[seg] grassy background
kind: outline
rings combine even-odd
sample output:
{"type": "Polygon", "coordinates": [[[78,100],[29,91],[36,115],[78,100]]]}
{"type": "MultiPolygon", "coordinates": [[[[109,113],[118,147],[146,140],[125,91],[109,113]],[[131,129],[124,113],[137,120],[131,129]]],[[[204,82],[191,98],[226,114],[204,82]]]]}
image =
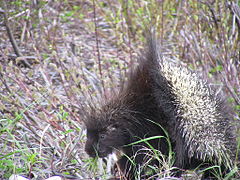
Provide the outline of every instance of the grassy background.
{"type": "Polygon", "coordinates": [[[84,117],[83,108],[87,106],[89,101],[95,102],[104,95],[108,97],[113,90],[124,80],[128,69],[135,64],[137,55],[144,46],[144,32],[147,27],[155,27],[157,34],[165,56],[172,59],[179,59],[190,68],[200,73],[204,78],[208,79],[212,86],[225,94],[229,103],[234,110],[234,119],[239,123],[240,96],[240,1],[230,1],[214,0],[199,1],[195,0],[183,1],[161,0],[138,1],[128,0],[83,0],[48,1],[44,0],[33,1],[9,0],[1,0],[0,5],[0,179],[8,178],[13,173],[26,175],[41,179],[49,177],[55,172],[68,175],[74,174],[83,179],[97,177],[104,178],[104,172],[93,163],[84,152],[85,133],[82,121],[84,117]],[[18,47],[19,54],[14,51],[6,29],[6,19],[18,47]]]}

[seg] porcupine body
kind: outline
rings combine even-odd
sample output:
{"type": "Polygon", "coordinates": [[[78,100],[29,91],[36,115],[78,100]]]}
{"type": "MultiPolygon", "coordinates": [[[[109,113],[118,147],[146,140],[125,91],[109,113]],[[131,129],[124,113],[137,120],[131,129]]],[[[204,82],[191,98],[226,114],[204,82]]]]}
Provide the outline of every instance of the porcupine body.
{"type": "MultiPolygon", "coordinates": [[[[91,156],[105,157],[115,151],[120,151],[125,154],[116,162],[127,179],[134,179],[134,173],[137,168],[134,168],[127,157],[133,157],[136,164],[141,166],[147,154],[140,152],[147,145],[145,143],[130,144],[142,139],[155,136],[166,136],[164,129],[166,130],[170,138],[172,148],[175,154],[175,161],[174,166],[183,169],[191,169],[203,164],[211,166],[216,164],[224,167],[223,170],[227,170],[232,168],[234,159],[236,154],[236,142],[234,133],[234,129],[231,125],[231,119],[224,105],[224,103],[206,83],[194,73],[182,66],[164,60],[159,53],[155,40],[150,38],[147,49],[139,60],[139,64],[131,73],[122,90],[105,104],[101,108],[93,110],[85,122],[87,129],[87,140],[85,150],[91,156]]],[[[159,150],[164,154],[168,154],[169,149],[168,142],[162,139],[154,139],[149,142],[154,148],[159,150]]]]}

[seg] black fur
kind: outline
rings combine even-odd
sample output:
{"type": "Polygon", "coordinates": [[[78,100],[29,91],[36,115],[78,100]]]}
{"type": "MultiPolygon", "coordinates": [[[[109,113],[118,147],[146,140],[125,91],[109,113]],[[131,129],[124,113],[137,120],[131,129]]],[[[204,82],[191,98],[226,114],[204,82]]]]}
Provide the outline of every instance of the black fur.
{"type": "MultiPolygon", "coordinates": [[[[102,107],[93,111],[85,122],[87,129],[87,140],[85,149],[88,154],[93,157],[97,156],[101,157],[105,157],[115,151],[120,151],[129,157],[134,157],[134,160],[137,166],[132,165],[126,156],[122,156],[117,163],[126,179],[134,179],[134,173],[138,166],[141,166],[147,156],[143,149],[147,146],[144,142],[129,146],[129,144],[142,139],[154,136],[166,136],[161,127],[162,127],[167,131],[170,137],[172,147],[175,154],[175,162],[174,166],[183,169],[190,169],[195,168],[202,163],[208,164],[212,162],[206,162],[196,157],[189,157],[187,147],[181,131],[178,127],[178,117],[176,112],[178,108],[175,103],[175,98],[167,81],[159,72],[159,61],[162,61],[157,52],[157,47],[154,41],[150,39],[148,49],[139,61],[139,65],[133,70],[127,82],[117,96],[113,98],[106,104],[102,107]],[[155,123],[162,125],[160,126],[156,125],[155,123]]],[[[159,150],[166,155],[168,154],[169,148],[167,141],[161,138],[162,139],[156,139],[149,142],[154,148],[159,150]]],[[[231,139],[232,135],[228,132],[228,133],[231,148],[235,151],[234,139],[231,139]]],[[[227,125],[229,124],[227,117],[222,121],[227,125]]],[[[220,105],[219,113],[223,110],[220,105]]]]}

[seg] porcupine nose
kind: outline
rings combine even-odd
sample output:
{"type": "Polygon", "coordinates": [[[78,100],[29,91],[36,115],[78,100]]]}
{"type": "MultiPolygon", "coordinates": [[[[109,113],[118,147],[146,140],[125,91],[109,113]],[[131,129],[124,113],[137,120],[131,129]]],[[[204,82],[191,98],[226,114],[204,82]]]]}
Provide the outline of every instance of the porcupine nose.
{"type": "Polygon", "coordinates": [[[95,145],[96,144],[94,144],[87,142],[85,146],[85,150],[89,156],[94,158],[95,157],[97,156],[97,149],[95,145]]]}

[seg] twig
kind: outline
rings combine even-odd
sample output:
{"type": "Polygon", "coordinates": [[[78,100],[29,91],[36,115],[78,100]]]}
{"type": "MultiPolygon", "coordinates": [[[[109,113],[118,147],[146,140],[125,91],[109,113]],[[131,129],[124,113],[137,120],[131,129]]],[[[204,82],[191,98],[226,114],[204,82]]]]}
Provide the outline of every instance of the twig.
{"type": "Polygon", "coordinates": [[[219,39],[220,42],[219,43],[220,47],[223,43],[223,39],[220,33],[220,30],[218,21],[219,21],[221,20],[217,18],[215,14],[214,9],[213,9],[211,4],[208,2],[205,3],[209,9],[210,12],[212,16],[212,19],[215,25],[219,39]]]}
{"type": "Polygon", "coordinates": [[[28,23],[27,22],[30,15],[30,11],[31,10],[27,11],[27,15],[26,16],[27,18],[24,23],[22,33],[20,42],[22,43],[24,41],[24,37],[26,32],[27,25],[28,23]]]}
{"type": "MultiPolygon", "coordinates": [[[[235,17],[235,21],[238,27],[238,37],[240,40],[240,8],[236,3],[232,2],[228,2],[228,8],[230,9],[231,13],[233,16],[234,19],[235,17]]],[[[240,58],[240,49],[239,51],[239,60],[240,58]]]]}
{"type": "MultiPolygon", "coordinates": [[[[2,11],[4,18],[4,24],[6,28],[7,33],[10,41],[13,47],[15,54],[19,57],[23,56],[21,52],[19,50],[18,46],[12,33],[11,29],[9,25],[8,18],[6,12],[6,4],[4,1],[4,11],[2,11]]],[[[23,58],[22,62],[24,65],[25,66],[29,68],[31,67],[29,63],[24,59],[23,58]]]]}
{"type": "Polygon", "coordinates": [[[16,42],[14,38],[11,30],[8,23],[8,19],[5,11],[3,12],[4,18],[4,22],[8,36],[13,47],[15,53],[18,57],[23,56],[19,50],[19,49],[16,42]]]}
{"type": "Polygon", "coordinates": [[[228,2],[228,7],[230,10],[232,14],[236,20],[236,24],[237,24],[239,31],[240,29],[240,8],[236,3],[232,2],[228,2]]]}
{"type": "MultiPolygon", "coordinates": [[[[11,17],[8,17],[8,21],[9,21],[16,18],[20,17],[25,14],[29,12],[31,10],[28,9],[26,10],[21,12],[11,17]]],[[[1,20],[0,25],[4,24],[4,21],[2,21],[1,20]]],[[[2,13],[5,11],[1,9],[0,8],[0,12],[2,13]]]]}
{"type": "Polygon", "coordinates": [[[96,12],[96,7],[95,0],[93,0],[93,11],[94,17],[95,33],[96,43],[97,53],[98,63],[99,71],[101,79],[101,81],[103,88],[104,94],[105,96],[105,88],[103,78],[101,63],[100,52],[99,46],[98,31],[97,27],[96,12]]]}

